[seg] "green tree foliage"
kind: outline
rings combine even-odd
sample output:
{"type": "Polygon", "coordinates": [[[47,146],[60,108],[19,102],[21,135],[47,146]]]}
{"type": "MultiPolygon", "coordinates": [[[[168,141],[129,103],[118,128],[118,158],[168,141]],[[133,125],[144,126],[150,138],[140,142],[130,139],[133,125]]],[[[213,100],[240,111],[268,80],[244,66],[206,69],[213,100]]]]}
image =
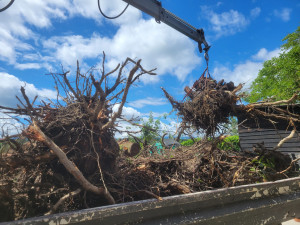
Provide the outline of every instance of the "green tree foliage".
{"type": "Polygon", "coordinates": [[[27,138],[19,138],[15,139],[11,139],[10,141],[5,141],[0,143],[0,156],[1,154],[5,154],[11,149],[16,149],[20,146],[24,145],[24,144],[29,141],[28,140],[27,138]]]}
{"type": "Polygon", "coordinates": [[[143,146],[148,146],[146,145],[152,144],[160,137],[159,132],[160,125],[161,123],[159,119],[154,120],[154,118],[152,112],[150,112],[149,118],[147,121],[143,121],[142,126],[143,124],[143,127],[141,131],[141,139],[143,143],[143,146]]]}
{"type": "Polygon", "coordinates": [[[223,150],[240,151],[240,147],[239,136],[237,135],[232,135],[234,136],[229,136],[225,138],[222,142],[218,144],[218,148],[222,149],[223,150]]]}
{"type": "Polygon", "coordinates": [[[2,143],[0,143],[0,153],[1,155],[4,151],[4,147],[3,149],[4,144],[2,143]]]}
{"type": "Polygon", "coordinates": [[[257,78],[253,82],[251,86],[251,90],[250,95],[246,100],[249,102],[254,102],[265,99],[270,98],[276,100],[289,99],[294,93],[299,93],[300,89],[300,25],[296,31],[292,33],[287,35],[282,41],[286,41],[281,47],[282,53],[277,57],[272,58],[271,60],[265,61],[263,67],[260,71],[257,78]]]}
{"type": "Polygon", "coordinates": [[[182,140],[180,144],[183,146],[191,146],[195,143],[201,140],[201,138],[194,138],[196,139],[192,139],[182,140]]]}

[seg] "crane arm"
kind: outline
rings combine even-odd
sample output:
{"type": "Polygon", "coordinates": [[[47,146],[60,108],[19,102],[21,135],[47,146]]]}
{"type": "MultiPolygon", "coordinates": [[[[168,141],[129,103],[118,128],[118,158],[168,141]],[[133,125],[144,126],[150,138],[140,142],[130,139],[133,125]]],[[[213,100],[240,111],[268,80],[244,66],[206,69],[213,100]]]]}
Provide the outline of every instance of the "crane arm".
{"type": "Polygon", "coordinates": [[[181,19],[169,11],[163,8],[161,3],[157,0],[122,0],[125,2],[146,13],[155,18],[156,22],[160,23],[161,22],[162,22],[166,24],[180,32],[189,37],[198,43],[198,45],[200,53],[202,52],[202,43],[204,46],[204,52],[205,50],[206,54],[210,47],[206,41],[205,38],[203,29],[198,29],[181,19]]]}

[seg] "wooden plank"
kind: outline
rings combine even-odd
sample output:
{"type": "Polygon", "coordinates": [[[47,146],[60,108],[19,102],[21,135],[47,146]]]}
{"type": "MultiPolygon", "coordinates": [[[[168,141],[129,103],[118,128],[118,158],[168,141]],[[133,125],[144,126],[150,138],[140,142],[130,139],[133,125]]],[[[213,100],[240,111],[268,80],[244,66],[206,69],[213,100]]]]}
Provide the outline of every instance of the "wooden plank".
{"type": "MultiPolygon", "coordinates": [[[[273,145],[275,146],[276,145],[280,142],[281,139],[253,139],[255,140],[251,139],[246,139],[240,138],[240,142],[246,143],[249,144],[255,144],[264,142],[264,144],[273,145]]],[[[296,142],[292,140],[288,140],[290,141],[286,141],[283,145],[283,146],[298,147],[300,148],[300,142],[296,142]]]]}
{"type": "MultiPolygon", "coordinates": [[[[255,144],[259,144],[263,143],[266,146],[275,146],[280,142],[278,141],[273,141],[275,140],[270,141],[266,140],[246,140],[240,139],[240,143],[243,144],[251,145],[255,144]]],[[[300,148],[300,143],[298,142],[286,142],[281,146],[284,147],[291,147],[300,148]]]]}
{"type": "MultiPolygon", "coordinates": [[[[272,142],[272,143],[281,141],[284,138],[288,136],[275,136],[277,135],[270,136],[264,137],[266,136],[253,136],[249,135],[248,137],[240,137],[240,140],[247,141],[255,141],[259,142],[263,141],[268,142],[272,142]]],[[[297,138],[294,138],[287,140],[286,143],[300,143],[300,139],[297,138]]]]}
{"type": "MultiPolygon", "coordinates": [[[[289,148],[290,149],[279,149],[279,151],[283,153],[296,154],[300,154],[300,153],[299,149],[297,152],[297,149],[293,149],[289,148]]],[[[253,147],[242,147],[242,150],[245,151],[245,150],[249,151],[253,151],[253,147]]],[[[270,149],[272,148],[267,148],[270,149]]]]}
{"type": "MultiPolygon", "coordinates": [[[[245,135],[241,136],[240,134],[240,139],[249,140],[263,140],[278,139],[278,141],[279,141],[288,136],[289,135],[279,135],[275,134],[271,135],[257,135],[250,133],[247,135],[245,135]]],[[[287,141],[294,142],[299,142],[300,144],[300,138],[298,137],[294,137],[291,139],[287,141]]]]}
{"type": "MultiPolygon", "coordinates": [[[[250,133],[256,134],[257,135],[261,134],[266,135],[278,134],[283,135],[289,135],[291,132],[292,131],[278,130],[264,129],[266,130],[260,129],[240,129],[239,127],[239,134],[242,135],[246,135],[250,133]]],[[[299,136],[300,138],[300,134],[299,133],[296,135],[294,136],[299,136]]]]}
{"type": "MultiPolygon", "coordinates": [[[[260,135],[262,136],[255,136],[250,134],[247,136],[240,136],[240,139],[247,141],[245,140],[256,140],[260,141],[267,140],[271,140],[273,139],[278,141],[278,142],[284,138],[288,136],[269,135],[267,136],[260,135]]],[[[286,142],[293,142],[297,143],[296,142],[300,143],[300,138],[297,138],[295,137],[291,139],[286,142]]]]}
{"type": "MultiPolygon", "coordinates": [[[[290,135],[290,133],[282,133],[270,132],[266,133],[262,132],[246,132],[248,133],[243,133],[238,136],[243,137],[248,137],[252,136],[259,137],[266,137],[266,138],[274,136],[279,137],[286,137],[290,135]]],[[[299,139],[300,141],[300,136],[296,135],[295,134],[293,138],[299,139]]]]}
{"type": "MultiPolygon", "coordinates": [[[[300,148],[287,147],[287,148],[282,147],[278,150],[281,152],[285,152],[298,153],[299,155],[300,151],[300,148]]],[[[252,150],[253,148],[253,144],[241,144],[242,151],[243,150],[252,150]]],[[[269,149],[271,149],[275,146],[265,146],[269,149]]]]}
{"type": "Polygon", "coordinates": [[[241,133],[246,132],[252,131],[254,132],[269,131],[275,131],[275,130],[279,132],[288,132],[285,130],[281,130],[271,129],[255,128],[246,128],[239,126],[239,132],[243,132],[241,133]]]}
{"type": "MultiPolygon", "coordinates": [[[[279,143],[284,137],[278,137],[274,136],[272,137],[268,136],[270,137],[254,136],[251,136],[247,137],[240,137],[240,141],[243,142],[254,141],[261,143],[262,141],[266,142],[277,143],[275,142],[279,143]]],[[[300,143],[300,140],[295,138],[293,138],[291,139],[286,141],[286,143],[300,143]]]]}
{"type": "MultiPolygon", "coordinates": [[[[261,140],[262,139],[277,139],[281,140],[289,135],[281,135],[275,134],[265,135],[261,134],[263,135],[252,134],[254,133],[248,133],[248,135],[241,135],[239,136],[240,138],[248,140],[255,139],[261,140]]],[[[288,141],[292,140],[294,142],[300,142],[300,137],[294,136],[293,138],[288,141]]]]}

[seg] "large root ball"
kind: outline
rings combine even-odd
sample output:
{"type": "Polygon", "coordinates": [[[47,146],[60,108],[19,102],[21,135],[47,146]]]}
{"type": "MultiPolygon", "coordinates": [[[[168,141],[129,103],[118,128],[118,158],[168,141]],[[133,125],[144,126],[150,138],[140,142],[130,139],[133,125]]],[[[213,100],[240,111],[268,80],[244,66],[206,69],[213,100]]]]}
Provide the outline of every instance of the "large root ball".
{"type": "Polygon", "coordinates": [[[163,89],[166,96],[173,106],[178,112],[179,116],[181,116],[184,123],[189,124],[194,127],[198,130],[205,130],[207,135],[212,135],[219,130],[219,125],[226,123],[228,123],[228,117],[235,115],[236,107],[237,102],[239,98],[234,94],[241,89],[242,85],[236,87],[233,82],[226,83],[222,80],[218,82],[210,77],[202,77],[196,81],[191,89],[187,87],[185,89],[186,93],[186,97],[184,102],[177,102],[163,89]]]}

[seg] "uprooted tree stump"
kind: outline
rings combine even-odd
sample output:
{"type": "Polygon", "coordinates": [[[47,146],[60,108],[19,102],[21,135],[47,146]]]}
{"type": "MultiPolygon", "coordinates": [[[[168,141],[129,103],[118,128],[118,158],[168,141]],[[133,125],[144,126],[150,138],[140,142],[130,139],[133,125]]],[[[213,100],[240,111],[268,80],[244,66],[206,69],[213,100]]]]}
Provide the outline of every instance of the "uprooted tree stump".
{"type": "MultiPolygon", "coordinates": [[[[110,72],[105,73],[105,55],[104,53],[102,68],[100,75],[94,75],[92,69],[84,74],[80,71],[78,63],[76,74],[73,81],[64,70],[61,74],[52,74],[57,92],[57,101],[47,103],[42,100],[41,105],[35,105],[36,97],[32,102],[26,94],[25,88],[21,86],[21,92],[23,96],[23,100],[17,97],[20,103],[17,108],[0,107],[5,113],[23,116],[29,121],[29,125],[19,137],[29,141],[23,145],[14,145],[9,153],[0,158],[0,168],[1,172],[0,185],[1,192],[0,199],[9,199],[4,203],[11,206],[14,212],[6,215],[14,214],[13,219],[17,219],[37,215],[36,211],[43,212],[47,214],[55,212],[60,208],[62,211],[101,205],[114,204],[115,200],[105,182],[112,174],[117,173],[116,159],[119,155],[119,146],[114,137],[114,133],[117,129],[116,122],[121,116],[122,111],[130,88],[143,74],[154,75],[153,70],[147,72],[141,65],[141,60],[135,61],[129,58],[123,63],[110,72]],[[76,198],[83,198],[83,201],[64,204],[65,200],[76,198]],[[113,83],[110,78],[113,73],[117,74],[113,83]],[[113,112],[112,107],[117,104],[117,110],[113,112]]],[[[14,142],[14,138],[7,137],[1,140],[6,140],[10,143],[14,142]]]]}

